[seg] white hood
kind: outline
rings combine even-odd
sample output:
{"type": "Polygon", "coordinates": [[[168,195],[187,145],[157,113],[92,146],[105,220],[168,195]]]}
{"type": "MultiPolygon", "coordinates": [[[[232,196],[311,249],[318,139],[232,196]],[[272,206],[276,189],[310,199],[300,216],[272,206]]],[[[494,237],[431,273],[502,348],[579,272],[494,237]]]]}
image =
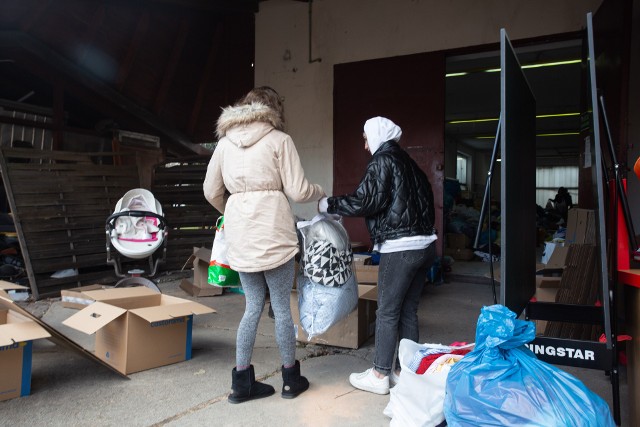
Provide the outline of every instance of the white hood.
{"type": "Polygon", "coordinates": [[[390,120],[386,118],[378,116],[367,120],[364,125],[364,129],[367,139],[367,143],[371,154],[374,154],[378,149],[382,143],[390,140],[399,141],[402,134],[402,129],[390,120]]]}

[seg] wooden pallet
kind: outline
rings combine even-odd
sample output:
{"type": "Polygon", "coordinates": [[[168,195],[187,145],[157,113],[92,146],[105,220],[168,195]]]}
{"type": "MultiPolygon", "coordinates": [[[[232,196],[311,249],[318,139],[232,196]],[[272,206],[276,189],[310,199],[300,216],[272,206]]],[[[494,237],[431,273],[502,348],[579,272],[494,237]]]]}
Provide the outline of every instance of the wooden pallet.
{"type": "Polygon", "coordinates": [[[139,175],[136,166],[115,166],[101,162],[111,158],[112,153],[81,153],[12,148],[1,148],[0,153],[0,166],[5,189],[13,218],[32,294],[35,299],[58,296],[61,290],[86,284],[115,282],[116,278],[112,267],[106,264],[105,235],[105,221],[118,201],[126,191],[139,186],[139,175]],[[78,274],[70,277],[52,278],[53,273],[68,269],[77,270],[78,274]]]}
{"type": "Polygon", "coordinates": [[[210,156],[198,156],[160,164],[155,168],[153,182],[151,191],[163,207],[164,216],[169,226],[169,236],[167,252],[167,259],[162,269],[174,270],[181,269],[192,253],[194,247],[204,247],[211,248],[215,232],[214,226],[220,214],[208,202],[204,197],[202,186],[210,156]]]}

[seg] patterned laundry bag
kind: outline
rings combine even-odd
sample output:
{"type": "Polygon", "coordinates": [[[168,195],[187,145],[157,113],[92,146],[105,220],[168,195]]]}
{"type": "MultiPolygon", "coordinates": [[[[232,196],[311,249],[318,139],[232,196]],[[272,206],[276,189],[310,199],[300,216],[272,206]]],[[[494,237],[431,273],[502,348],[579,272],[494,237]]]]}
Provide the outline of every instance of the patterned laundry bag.
{"type": "Polygon", "coordinates": [[[309,340],[325,332],[356,308],[358,301],[358,288],[352,265],[353,257],[350,240],[346,231],[339,220],[340,216],[324,215],[320,214],[310,221],[302,221],[297,224],[303,238],[303,254],[301,258],[301,269],[297,279],[299,311],[301,325],[306,332],[309,340]]]}

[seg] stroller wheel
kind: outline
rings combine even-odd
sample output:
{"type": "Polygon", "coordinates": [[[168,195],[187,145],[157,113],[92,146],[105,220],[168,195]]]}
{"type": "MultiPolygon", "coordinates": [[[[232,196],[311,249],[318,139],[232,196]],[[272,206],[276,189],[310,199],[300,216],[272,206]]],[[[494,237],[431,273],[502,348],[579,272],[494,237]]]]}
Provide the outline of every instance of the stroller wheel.
{"type": "Polygon", "coordinates": [[[141,277],[130,277],[122,279],[116,283],[115,287],[127,287],[144,286],[149,288],[159,293],[161,293],[159,289],[156,284],[152,281],[148,279],[141,277]]]}

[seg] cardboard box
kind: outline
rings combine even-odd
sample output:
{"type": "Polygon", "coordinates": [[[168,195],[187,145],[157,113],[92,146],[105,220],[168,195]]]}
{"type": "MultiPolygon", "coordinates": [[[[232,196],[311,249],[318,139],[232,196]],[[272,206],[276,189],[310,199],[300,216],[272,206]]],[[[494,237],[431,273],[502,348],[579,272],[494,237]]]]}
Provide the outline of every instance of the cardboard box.
{"type": "Polygon", "coordinates": [[[192,265],[193,269],[193,278],[190,282],[188,279],[183,279],[180,284],[180,287],[191,296],[200,297],[221,295],[224,288],[211,285],[208,282],[208,269],[211,257],[211,250],[203,247],[200,248],[194,247],[194,251],[182,268],[183,271],[188,265],[192,265]]]}
{"type": "Polygon", "coordinates": [[[457,249],[467,249],[470,245],[470,240],[468,236],[462,233],[446,233],[446,244],[448,248],[457,249]]]}
{"type": "Polygon", "coordinates": [[[104,367],[121,376],[126,377],[126,376],[99,358],[92,352],[88,351],[79,344],[49,325],[33,315],[15,303],[5,290],[23,288],[25,287],[2,281],[0,281],[0,305],[3,305],[15,311],[26,318],[32,321],[44,329],[51,336],[47,339],[55,344],[62,346],[104,367]]]}
{"type": "Polygon", "coordinates": [[[191,359],[191,347],[193,315],[212,313],[216,311],[196,302],[161,294],[144,287],[106,289],[86,292],[95,302],[63,321],[65,325],[88,334],[96,334],[95,349],[96,356],[123,374],[127,374],[183,361],[191,359]]]}
{"type": "Polygon", "coordinates": [[[544,264],[546,268],[554,269],[555,268],[563,268],[565,265],[566,258],[568,250],[568,246],[563,242],[545,242],[545,247],[541,259],[541,263],[544,264]]]}
{"type": "Polygon", "coordinates": [[[61,292],[61,298],[62,306],[66,308],[78,309],[82,309],[94,302],[94,300],[87,295],[85,291],[91,291],[109,288],[114,288],[111,286],[107,286],[96,284],[63,290],[61,292]]]}
{"type": "MultiPolygon", "coordinates": [[[[539,302],[554,302],[559,289],[561,277],[556,277],[536,276],[536,292],[533,297],[539,302]]],[[[536,335],[543,335],[548,322],[545,320],[535,320],[536,328],[536,335]]]]}
{"type": "Polygon", "coordinates": [[[370,255],[358,254],[353,254],[353,265],[356,266],[371,265],[372,261],[372,257],[370,255]]]}
{"type": "Polygon", "coordinates": [[[354,264],[355,268],[356,279],[359,284],[373,284],[377,285],[378,279],[378,275],[379,267],[380,266],[376,265],[354,264]]]}
{"type": "Polygon", "coordinates": [[[375,323],[377,303],[377,286],[373,285],[358,285],[359,299],[357,308],[346,317],[331,327],[328,331],[309,340],[307,334],[300,324],[300,319],[298,305],[298,295],[296,290],[291,293],[291,310],[294,323],[296,338],[299,342],[329,345],[348,348],[356,349],[370,337],[375,334],[375,323]]]}
{"type": "Polygon", "coordinates": [[[568,243],[595,243],[595,223],[596,219],[594,210],[588,209],[571,208],[568,212],[567,226],[565,240],[568,243]]]}
{"type": "Polygon", "coordinates": [[[2,291],[4,298],[0,298],[0,401],[29,395],[31,390],[32,352],[32,342],[37,339],[46,338],[52,336],[37,323],[28,317],[21,314],[13,309],[13,305],[6,292],[2,291]]]}

